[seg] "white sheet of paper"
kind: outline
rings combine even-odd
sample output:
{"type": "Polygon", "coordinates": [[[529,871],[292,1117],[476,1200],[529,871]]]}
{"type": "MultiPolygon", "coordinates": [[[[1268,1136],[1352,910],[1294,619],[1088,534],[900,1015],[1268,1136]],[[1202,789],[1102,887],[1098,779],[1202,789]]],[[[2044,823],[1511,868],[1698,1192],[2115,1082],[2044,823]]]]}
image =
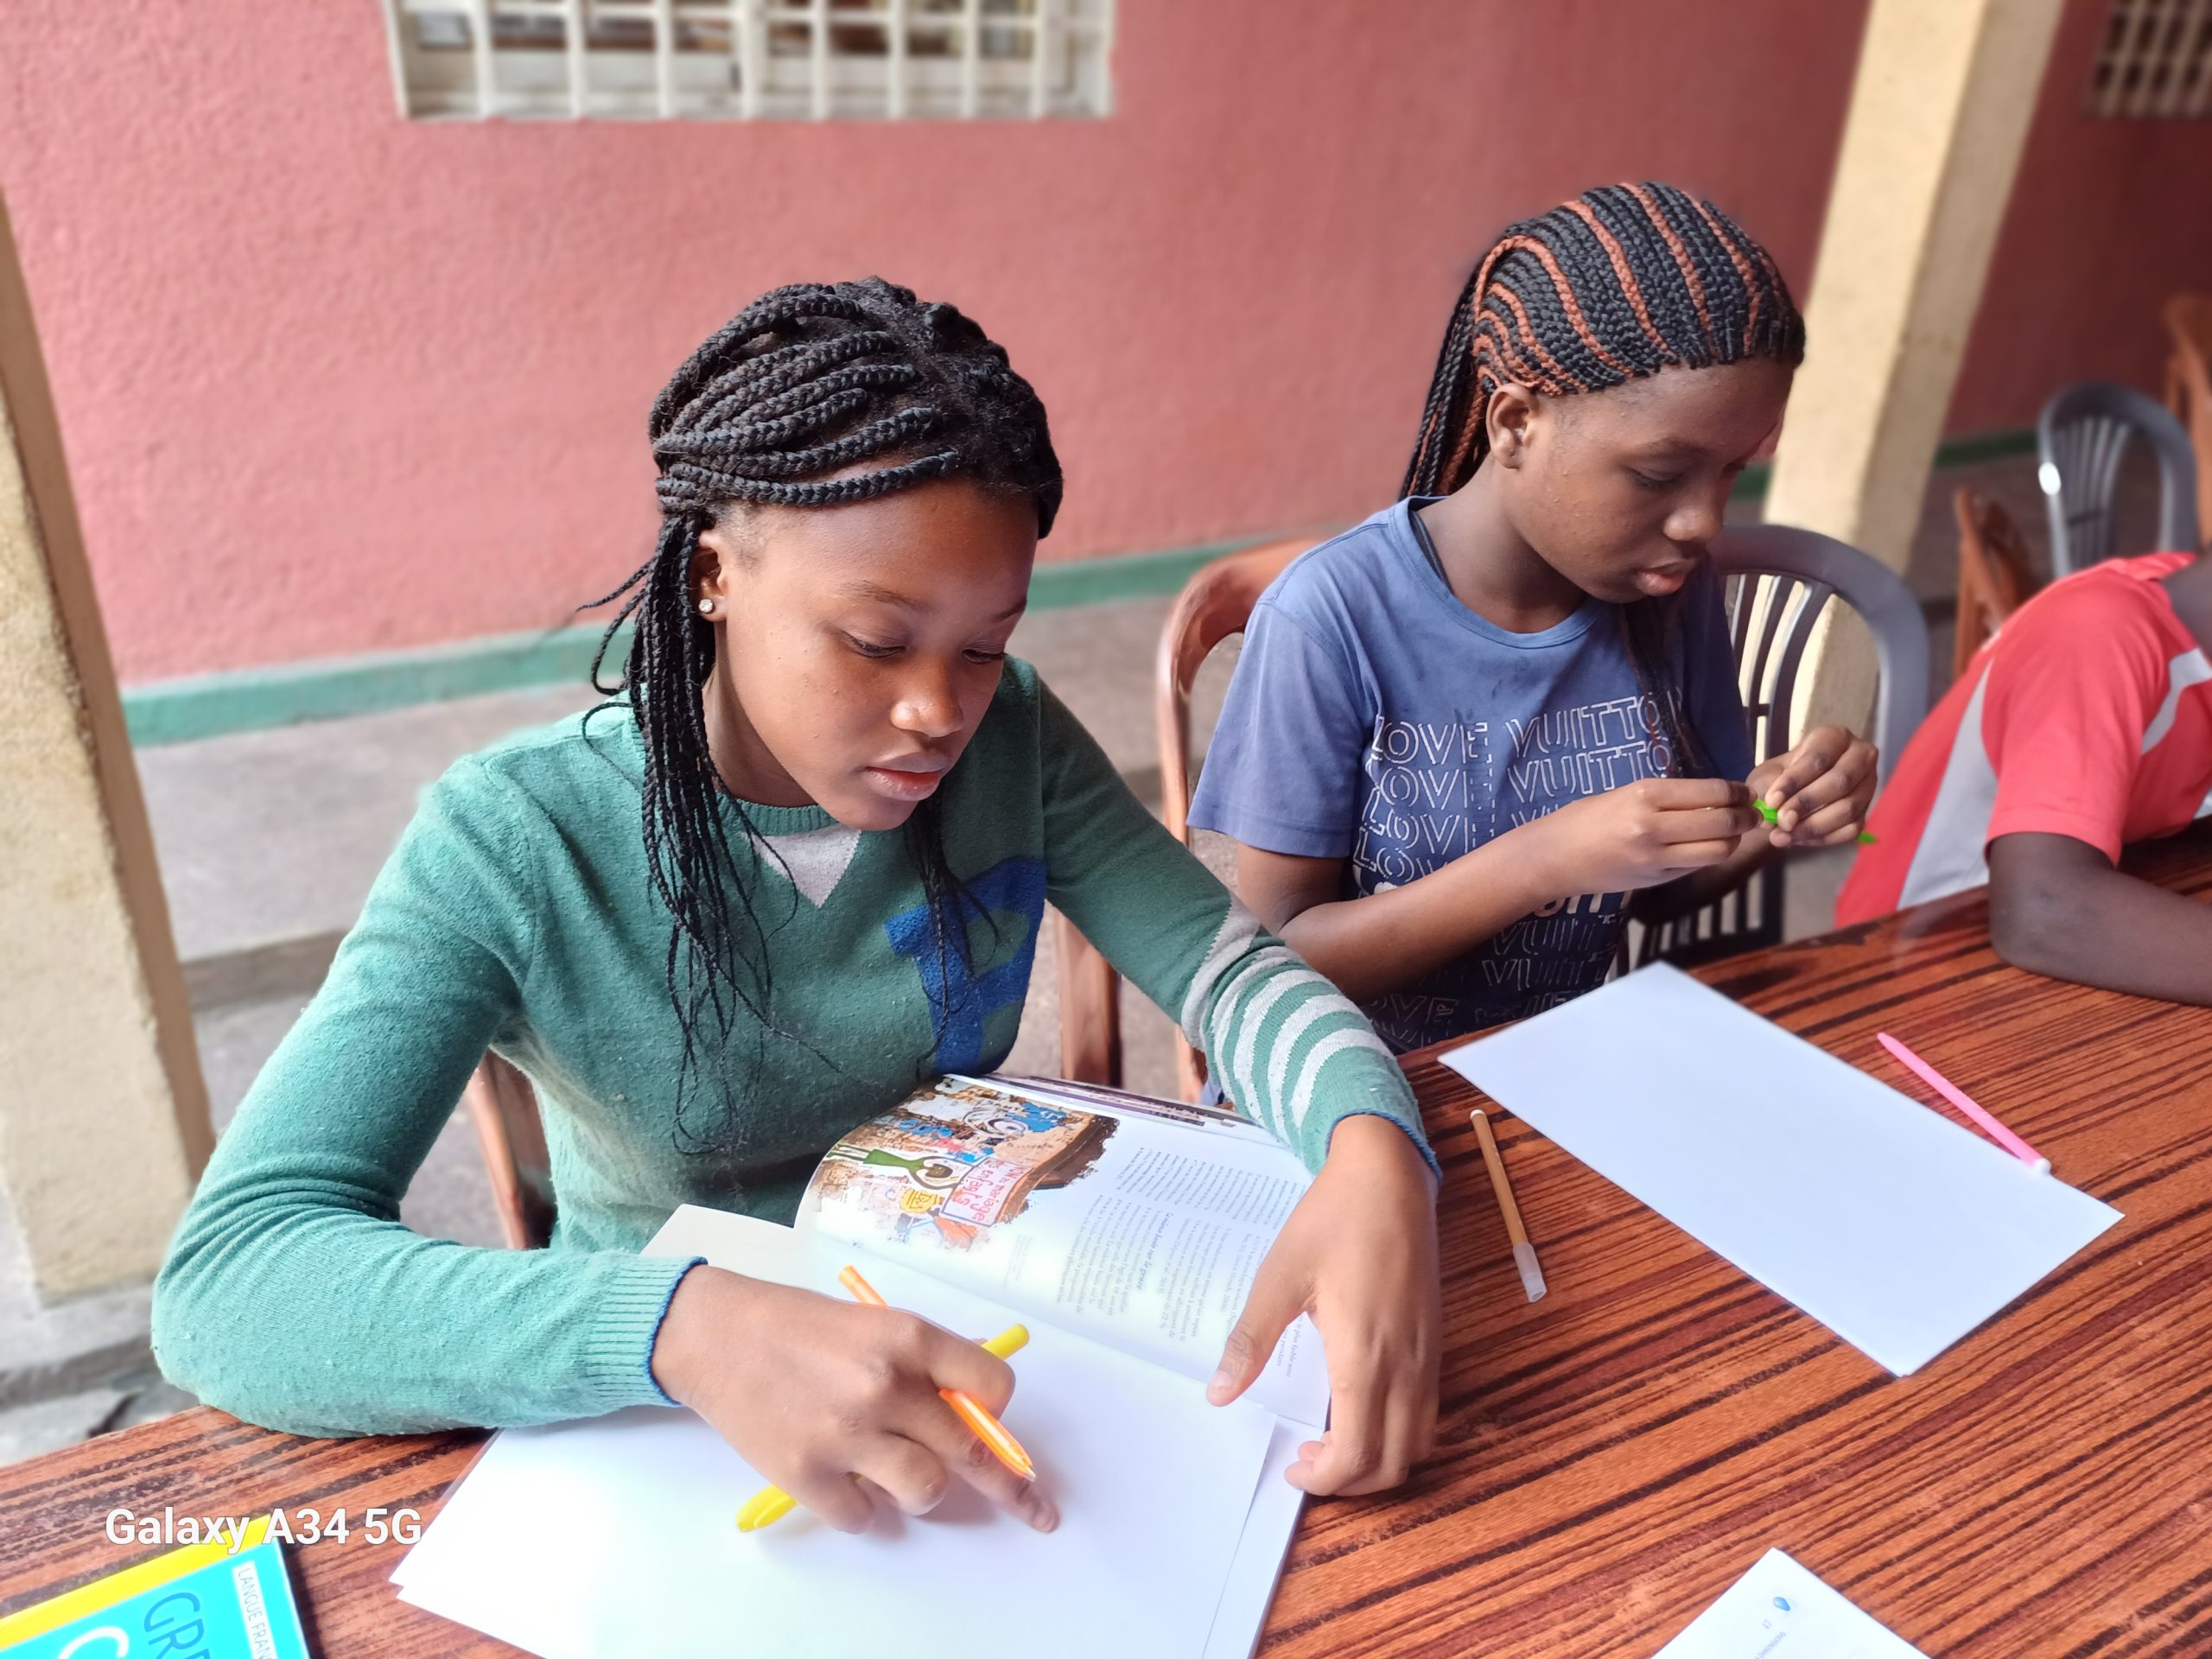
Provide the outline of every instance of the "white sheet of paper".
{"type": "Polygon", "coordinates": [[[1284,1479],[1302,1444],[1316,1437],[1317,1430],[1294,1420],[1278,1419],[1205,1650],[1205,1659],[1247,1659],[1256,1649],[1306,1494],[1284,1479]]]}
{"type": "MultiPolygon", "coordinates": [[[[1276,1421],[1255,1407],[1211,1408],[1198,1385],[1033,1321],[1007,1423],[1034,1454],[1064,1516],[1056,1533],[1039,1535],[960,1489],[927,1519],[885,1518],[868,1535],[842,1535],[800,1511],[756,1535],[735,1531],[734,1511],[763,1482],[714,1431],[689,1412],[644,1407],[586,1421],[501,1433],[394,1573],[404,1599],[552,1659],[658,1653],[796,1656],[963,1655],[1171,1656],[1216,1659],[1250,1651],[1258,1620],[1243,1611],[1259,1568],[1242,1557],[1276,1421]],[[1222,1623],[1216,1617],[1232,1602],[1249,1623],[1241,1634],[1222,1623]]],[[[648,1248],[648,1254],[697,1254],[759,1275],[832,1288],[836,1268],[786,1228],[687,1206],[648,1248]]],[[[868,1276],[889,1300],[980,1338],[1014,1322],[1001,1309],[887,1262],[869,1262],[868,1276]]],[[[1291,1530],[1281,1524],[1264,1575],[1270,1589],[1291,1530]]]]}
{"type": "Polygon", "coordinates": [[[1443,1061],[1559,1145],[1896,1373],[1910,1374],[1982,1323],[2120,1218],[2119,1211],[2031,1168],[1984,1139],[1665,964],[1656,964],[1446,1055],[1443,1061]]]}
{"type": "Polygon", "coordinates": [[[1657,1659],[1927,1659],[1921,1650],[1902,1640],[1779,1549],[1770,1549],[1746,1573],[1654,1657],[1657,1659]]]}

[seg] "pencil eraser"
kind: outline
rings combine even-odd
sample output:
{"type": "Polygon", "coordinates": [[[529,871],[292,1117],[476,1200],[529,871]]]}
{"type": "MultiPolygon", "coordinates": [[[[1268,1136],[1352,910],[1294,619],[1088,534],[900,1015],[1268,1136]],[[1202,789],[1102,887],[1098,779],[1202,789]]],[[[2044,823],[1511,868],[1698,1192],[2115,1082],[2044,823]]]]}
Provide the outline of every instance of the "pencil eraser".
{"type": "Polygon", "coordinates": [[[1516,1241],[1510,1248],[1522,1282],[1528,1300],[1533,1302],[1541,1299],[1546,1294],[1547,1286],[1532,1245],[1516,1241]]]}

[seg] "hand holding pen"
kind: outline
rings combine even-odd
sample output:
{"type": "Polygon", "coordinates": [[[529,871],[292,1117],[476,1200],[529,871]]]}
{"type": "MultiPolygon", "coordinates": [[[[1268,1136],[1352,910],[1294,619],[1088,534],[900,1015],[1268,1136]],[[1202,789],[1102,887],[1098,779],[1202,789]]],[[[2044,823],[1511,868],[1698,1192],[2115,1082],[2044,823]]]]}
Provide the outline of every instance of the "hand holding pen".
{"type": "MultiPolygon", "coordinates": [[[[963,1392],[948,1389],[939,1392],[977,1434],[979,1441],[1008,1468],[1025,1480],[1033,1480],[1035,1472],[1025,1450],[992,1414],[963,1392]]],[[[755,1532],[773,1524],[796,1507],[797,1500],[781,1488],[771,1484],[760,1490],[739,1510],[735,1522],[740,1532],[755,1532]]],[[[1008,1359],[1027,1344],[1028,1332],[1019,1323],[979,1345],[1001,1359],[1008,1359]]],[[[869,1305],[884,1306],[879,1299],[869,1305]]]]}
{"type": "Polygon", "coordinates": [[[1039,1489],[992,1454],[939,1391],[957,1389],[989,1413],[1003,1409],[1013,1391],[1012,1370],[984,1347],[903,1311],[866,1306],[702,1266],[694,1267],[679,1283],[652,1351],[652,1374],[669,1396],[700,1414],[755,1469],[840,1531],[858,1532],[872,1524],[876,1491],[907,1514],[925,1514],[960,1480],[1039,1532],[1058,1525],[1058,1511],[1039,1489]]]}

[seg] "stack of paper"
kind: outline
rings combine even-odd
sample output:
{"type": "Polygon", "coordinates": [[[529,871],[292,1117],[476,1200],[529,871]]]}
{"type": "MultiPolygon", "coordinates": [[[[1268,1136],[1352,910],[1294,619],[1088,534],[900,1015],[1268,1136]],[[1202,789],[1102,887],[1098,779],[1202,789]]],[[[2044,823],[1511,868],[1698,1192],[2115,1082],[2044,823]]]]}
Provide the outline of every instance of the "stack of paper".
{"type": "MultiPolygon", "coordinates": [[[[1059,1658],[1242,1659],[1252,1650],[1299,1512],[1300,1495],[1281,1478],[1312,1430],[1245,1404],[1214,1408],[1194,1382],[1032,1320],[1006,1424],[1031,1450],[1063,1518],[1057,1532],[1039,1535],[960,1488],[928,1518],[884,1517],[871,1534],[842,1535],[803,1511],[752,1535],[736,1532],[734,1511],[763,1482],[713,1430],[688,1411],[643,1408],[588,1421],[501,1433],[393,1575],[404,1599],[550,1659],[644,1654],[809,1656],[959,1655],[967,1659],[1052,1653],[1059,1658]]],[[[646,1253],[704,1255],[719,1267],[836,1294],[836,1266],[790,1229],[690,1206],[674,1215],[646,1253]]],[[[1014,1322],[1004,1308],[874,1258],[868,1275],[890,1302],[980,1338],[1014,1322]]]]}
{"type": "Polygon", "coordinates": [[[2120,1211],[2023,1163],[1977,1135],[1662,963],[1444,1056],[1444,1062],[1553,1141],[1897,1374],[1910,1374],[1993,1314],[2120,1218],[2120,1211]]]}

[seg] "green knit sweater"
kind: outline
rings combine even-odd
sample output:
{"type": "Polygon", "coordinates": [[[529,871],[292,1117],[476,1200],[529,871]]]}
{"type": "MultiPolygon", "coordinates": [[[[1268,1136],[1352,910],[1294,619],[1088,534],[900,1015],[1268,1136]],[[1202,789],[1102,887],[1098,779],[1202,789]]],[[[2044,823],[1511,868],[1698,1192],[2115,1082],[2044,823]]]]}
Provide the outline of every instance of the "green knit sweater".
{"type": "Polygon", "coordinates": [[[902,834],[847,830],[818,808],[746,807],[760,840],[735,842],[771,955],[774,1035],[742,1014],[719,1064],[747,1080],[728,1123],[719,1090],[694,1090],[676,1115],[681,1035],[665,988],[668,913],[650,891],[639,826],[642,746],[626,709],[568,721],[459,761],[429,791],[314,1001],[261,1074],[218,1146],[155,1287],[153,1341],[165,1374],[206,1401],[255,1422],[301,1433],[337,1434],[545,1422],[664,1400],[647,1363],[658,1325],[688,1263],[634,1254],[677,1204],[698,1202],[789,1221],[814,1161],[845,1131],[894,1103],[931,1071],[989,1071],[1013,1043],[1048,899],[1203,1049],[1235,1098],[1317,1167],[1341,1118],[1375,1112],[1421,1137],[1402,1071],[1354,1008],[1262,927],[1131,796],[1095,742],[1026,664],[1013,661],[969,747],[941,786],[947,857],[998,926],[972,928],[972,965],[940,961],[902,834]],[[534,1084],[544,1120],[559,1218],[550,1249],[524,1253],[425,1239],[399,1223],[400,1199],[487,1047],[517,1065],[534,1084]]]}

